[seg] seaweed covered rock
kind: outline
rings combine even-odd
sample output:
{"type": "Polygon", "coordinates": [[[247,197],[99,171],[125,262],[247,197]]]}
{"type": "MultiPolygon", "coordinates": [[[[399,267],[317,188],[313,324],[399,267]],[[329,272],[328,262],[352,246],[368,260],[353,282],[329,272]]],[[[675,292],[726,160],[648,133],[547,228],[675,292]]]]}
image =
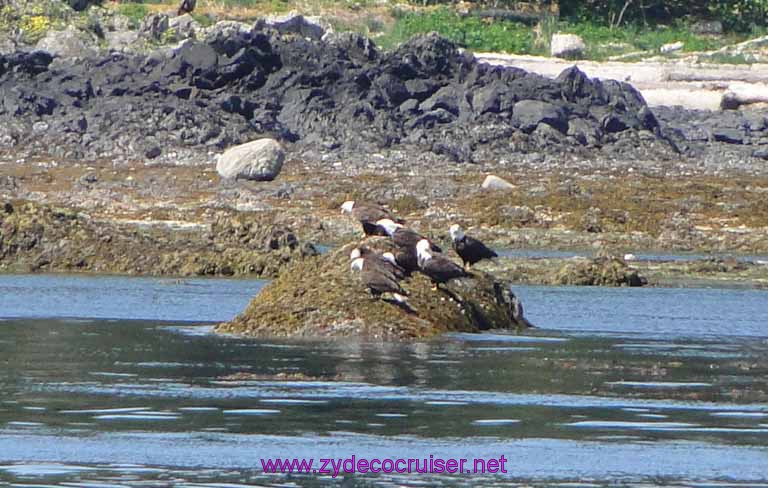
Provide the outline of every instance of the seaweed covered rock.
{"type": "MultiPolygon", "coordinates": [[[[486,273],[474,271],[472,277],[453,280],[434,291],[428,278],[418,272],[400,283],[409,294],[407,306],[393,302],[372,298],[350,267],[349,254],[358,244],[349,244],[331,253],[291,264],[253,299],[245,311],[232,321],[217,325],[217,332],[257,336],[300,337],[325,336],[358,336],[368,338],[397,338],[401,339],[430,337],[445,332],[476,332],[493,328],[510,329],[530,327],[530,323],[523,318],[521,305],[507,284],[486,273]]],[[[390,239],[372,237],[363,242],[367,247],[386,250],[390,239]]]]}
{"type": "Polygon", "coordinates": [[[647,280],[638,274],[637,270],[630,268],[623,259],[611,256],[606,256],[593,259],[581,259],[573,263],[566,264],[555,273],[551,280],[552,284],[559,285],[604,286],[626,286],[635,287],[647,284],[647,280]]]}
{"type": "Polygon", "coordinates": [[[275,277],[288,262],[318,254],[310,243],[302,243],[289,228],[263,217],[244,214],[221,217],[209,225],[201,224],[184,229],[174,228],[175,223],[158,221],[142,223],[113,221],[96,221],[74,210],[57,208],[26,202],[0,202],[0,271],[34,272],[39,271],[85,271],[107,273],[192,276],[201,275],[249,275],[263,277],[275,277]]]}

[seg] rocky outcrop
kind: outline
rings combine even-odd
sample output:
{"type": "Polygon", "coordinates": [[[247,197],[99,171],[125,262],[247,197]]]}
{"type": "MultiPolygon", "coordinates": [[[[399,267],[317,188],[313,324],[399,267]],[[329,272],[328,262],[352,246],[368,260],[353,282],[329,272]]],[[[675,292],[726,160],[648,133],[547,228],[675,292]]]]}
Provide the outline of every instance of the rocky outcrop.
{"type": "Polygon", "coordinates": [[[46,51],[56,56],[73,57],[80,57],[87,56],[90,50],[94,50],[96,45],[92,39],[83,33],[72,27],[59,31],[50,30],[36,45],[36,49],[46,51]]]}
{"type": "Polygon", "coordinates": [[[262,277],[274,277],[288,262],[316,255],[317,252],[311,244],[301,242],[289,228],[274,223],[273,219],[244,214],[219,218],[209,226],[203,225],[185,230],[173,227],[174,222],[132,222],[128,223],[96,221],[74,210],[42,206],[27,202],[0,202],[0,271],[31,272],[48,272],[52,271],[191,276],[210,275],[248,275],[262,277]]]}
{"type": "MultiPolygon", "coordinates": [[[[768,146],[768,113],[765,109],[743,110],[723,110],[719,111],[703,110],[687,110],[680,107],[655,107],[654,112],[662,124],[664,135],[681,150],[691,155],[697,156],[713,152],[709,150],[712,145],[717,144],[724,148],[739,150],[746,155],[751,153],[755,157],[760,157],[755,153],[768,146]]],[[[722,155],[719,159],[726,159],[722,155]]]]}
{"type": "Polygon", "coordinates": [[[639,275],[637,271],[629,267],[623,259],[610,256],[591,259],[579,259],[574,262],[563,265],[553,276],[549,281],[555,285],[603,286],[626,286],[635,287],[647,284],[647,280],[639,275]]]}
{"type": "MultiPolygon", "coordinates": [[[[246,310],[232,321],[217,325],[217,332],[256,336],[299,337],[326,336],[356,336],[372,339],[395,339],[425,338],[446,332],[476,332],[493,328],[504,329],[526,328],[531,325],[522,317],[522,307],[508,285],[483,272],[473,271],[473,277],[453,280],[437,291],[432,290],[430,281],[418,272],[401,283],[409,293],[408,307],[391,302],[371,298],[349,266],[349,254],[357,243],[344,246],[331,253],[291,265],[253,299],[246,310]]],[[[389,238],[370,238],[365,243],[368,247],[384,249],[389,245],[389,238]]]]}
{"type": "Polygon", "coordinates": [[[591,80],[576,68],[567,69],[556,81],[518,69],[486,65],[437,34],[417,37],[390,52],[380,51],[367,39],[354,35],[282,35],[263,23],[250,30],[226,24],[233,37],[220,36],[213,27],[199,40],[187,40],[172,49],[162,49],[148,55],[111,53],[76,61],[42,56],[38,53],[18,53],[0,58],[0,137],[15,141],[15,152],[41,153],[60,158],[136,158],[161,148],[160,158],[169,158],[176,162],[201,151],[214,152],[264,136],[277,139],[291,151],[337,153],[341,158],[371,154],[394,147],[435,154],[459,162],[495,160],[514,152],[561,151],[586,144],[609,145],[628,134],[657,130],[658,124],[639,93],[626,82],[591,80]]]}
{"type": "Polygon", "coordinates": [[[251,142],[230,148],[219,157],[216,167],[217,171],[222,178],[233,179],[242,179],[258,181],[273,181],[281,171],[285,155],[283,150],[278,142],[272,139],[260,139],[251,142]]]}

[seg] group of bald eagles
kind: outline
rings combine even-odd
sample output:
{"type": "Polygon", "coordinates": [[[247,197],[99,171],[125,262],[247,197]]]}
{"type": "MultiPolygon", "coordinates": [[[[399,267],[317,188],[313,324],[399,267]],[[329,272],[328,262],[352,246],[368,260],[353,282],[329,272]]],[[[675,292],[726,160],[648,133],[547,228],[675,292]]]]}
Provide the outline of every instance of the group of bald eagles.
{"type": "Polygon", "coordinates": [[[482,260],[497,257],[496,253],[478,240],[464,234],[460,226],[454,223],[449,229],[453,248],[461,259],[464,267],[460,266],[446,257],[440,247],[423,236],[405,226],[403,221],[392,216],[383,208],[374,204],[352,201],[346,201],[341,207],[342,213],[348,213],[360,223],[366,236],[386,236],[391,237],[395,251],[381,253],[362,246],[353,250],[350,256],[352,269],[358,272],[362,282],[375,298],[381,298],[384,293],[390,293],[398,303],[406,303],[407,292],[400,286],[400,281],[414,272],[421,272],[432,281],[434,290],[438,289],[439,285],[454,279],[469,276],[468,268],[482,260]]]}

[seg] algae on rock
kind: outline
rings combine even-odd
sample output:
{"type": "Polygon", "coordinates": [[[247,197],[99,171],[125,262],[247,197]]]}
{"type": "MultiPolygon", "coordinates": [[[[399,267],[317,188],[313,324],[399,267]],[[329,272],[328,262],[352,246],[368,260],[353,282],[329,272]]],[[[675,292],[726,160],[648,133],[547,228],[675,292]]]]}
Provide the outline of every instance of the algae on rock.
{"type": "MultiPolygon", "coordinates": [[[[514,310],[518,301],[507,285],[484,272],[474,271],[472,277],[453,280],[434,292],[430,280],[418,272],[401,283],[409,294],[408,300],[411,310],[396,303],[372,298],[349,266],[349,254],[358,244],[353,242],[329,254],[293,263],[286,268],[253,299],[245,311],[230,322],[218,324],[217,332],[256,336],[301,337],[324,336],[356,336],[379,339],[403,339],[431,337],[444,332],[476,332],[493,328],[500,329],[524,328],[532,326],[514,310]]],[[[372,237],[361,243],[373,249],[385,250],[391,245],[389,239],[372,237]]]]}
{"type": "Polygon", "coordinates": [[[548,280],[555,285],[603,286],[626,286],[635,287],[647,284],[647,280],[639,275],[637,270],[629,267],[623,259],[611,256],[604,256],[565,264],[548,280]]]}
{"type": "Polygon", "coordinates": [[[268,216],[240,214],[220,217],[208,227],[204,224],[190,230],[175,230],[162,221],[148,222],[144,225],[114,221],[96,221],[71,209],[62,209],[22,201],[0,205],[0,271],[33,272],[83,271],[105,273],[194,276],[199,275],[247,275],[265,277],[275,277],[288,262],[317,254],[312,244],[301,242],[289,228],[275,222],[268,216]]]}

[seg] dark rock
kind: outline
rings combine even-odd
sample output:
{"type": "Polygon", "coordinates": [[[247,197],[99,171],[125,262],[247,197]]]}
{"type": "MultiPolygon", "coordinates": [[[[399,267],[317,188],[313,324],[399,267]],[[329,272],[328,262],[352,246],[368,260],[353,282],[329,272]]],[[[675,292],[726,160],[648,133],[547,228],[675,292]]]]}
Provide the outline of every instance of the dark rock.
{"type": "Polygon", "coordinates": [[[145,157],[148,159],[154,159],[158,157],[162,154],[162,151],[160,147],[155,145],[145,151],[145,157]]]}
{"type": "MultiPolygon", "coordinates": [[[[446,39],[436,35],[417,36],[391,52],[378,51],[373,43],[356,34],[329,34],[324,37],[297,35],[302,29],[281,35],[266,25],[251,31],[244,24],[228,22],[205,30],[205,41],[187,40],[175,49],[162,49],[148,55],[121,53],[90,55],[75,63],[58,59],[53,69],[48,53],[19,53],[0,57],[0,126],[18,127],[11,136],[16,147],[25,147],[34,154],[80,153],[85,159],[135,157],[135,147],[147,158],[157,155],[146,139],[163,140],[163,152],[217,151],[267,135],[289,145],[287,151],[313,149],[367,154],[406,143],[410,151],[439,153],[459,162],[502,158],[516,151],[566,151],[570,145],[602,146],[613,142],[613,133],[656,129],[658,122],[638,92],[626,83],[592,80],[573,67],[553,80],[518,69],[484,65],[446,39]],[[63,143],[61,131],[79,134],[63,143]]],[[[163,35],[164,16],[149,16],[143,25],[149,36],[163,35]]]]}
{"type": "Polygon", "coordinates": [[[97,182],[98,181],[98,177],[93,173],[86,173],[79,178],[78,181],[81,185],[85,185],[85,186],[93,184],[97,182]]]}
{"type": "Polygon", "coordinates": [[[568,124],[567,113],[562,107],[549,103],[536,100],[523,100],[514,104],[513,113],[513,118],[516,125],[525,132],[530,133],[541,123],[549,125],[563,133],[567,132],[568,124]]]}
{"type": "Polygon", "coordinates": [[[437,109],[442,109],[447,111],[454,115],[458,115],[459,111],[459,99],[461,95],[458,92],[455,87],[449,86],[442,88],[429,98],[420,104],[419,109],[426,113],[437,109]]]}
{"type": "Polygon", "coordinates": [[[728,143],[731,144],[743,144],[744,142],[745,134],[743,130],[737,129],[722,128],[718,128],[713,131],[712,135],[715,141],[728,143]]]}
{"type": "Polygon", "coordinates": [[[577,118],[569,121],[568,126],[567,135],[575,138],[581,145],[593,145],[598,143],[602,136],[602,132],[596,123],[583,118],[577,118]]]}
{"type": "Polygon", "coordinates": [[[767,160],[768,160],[768,148],[764,149],[761,149],[755,150],[752,154],[753,157],[762,159],[767,160]]]}

